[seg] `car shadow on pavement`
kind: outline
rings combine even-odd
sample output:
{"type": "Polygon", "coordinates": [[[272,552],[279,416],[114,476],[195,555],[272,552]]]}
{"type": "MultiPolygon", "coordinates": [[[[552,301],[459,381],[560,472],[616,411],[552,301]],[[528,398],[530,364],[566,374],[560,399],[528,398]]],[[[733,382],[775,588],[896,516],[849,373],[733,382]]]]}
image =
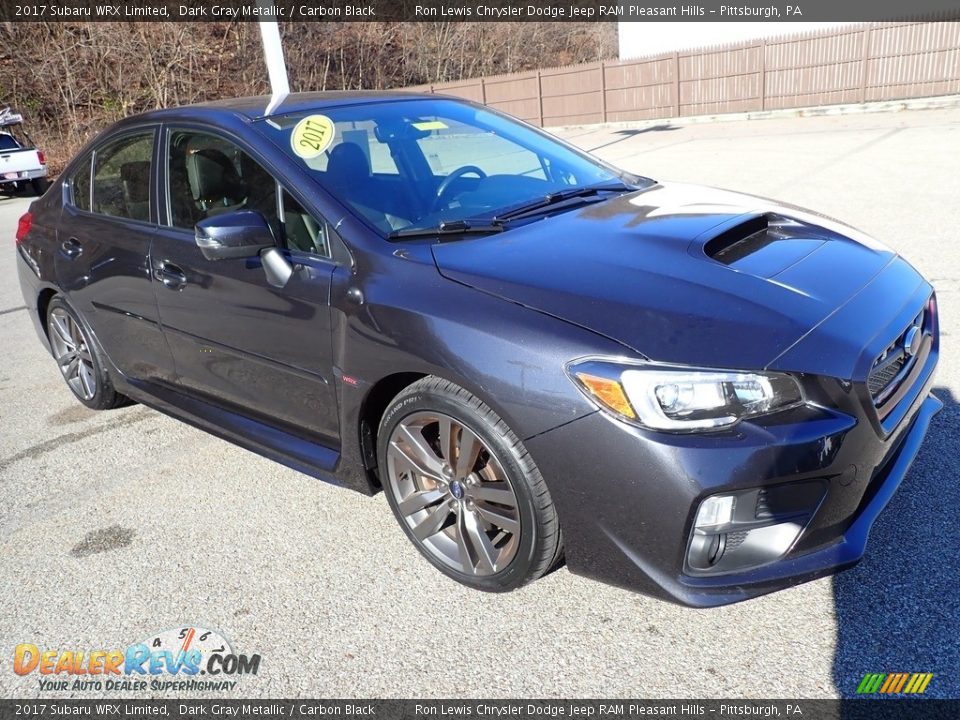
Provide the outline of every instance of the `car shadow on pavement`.
{"type": "Polygon", "coordinates": [[[836,689],[842,697],[856,697],[857,688],[866,673],[934,673],[923,698],[960,698],[960,505],[960,405],[949,389],[940,387],[933,390],[945,407],[933,420],[926,439],[907,477],[872,529],[865,558],[859,565],[833,578],[838,633],[833,672],[836,689]]]}
{"type": "Polygon", "coordinates": [[[18,198],[29,197],[34,199],[35,195],[30,189],[23,188],[13,189],[5,187],[0,189],[0,203],[18,198]]]}
{"type": "Polygon", "coordinates": [[[622,142],[638,135],[650,132],[673,131],[681,129],[681,126],[673,125],[669,123],[663,123],[642,128],[617,130],[610,134],[620,136],[615,139],[597,146],[588,149],[587,151],[591,153],[603,148],[622,142]]]}

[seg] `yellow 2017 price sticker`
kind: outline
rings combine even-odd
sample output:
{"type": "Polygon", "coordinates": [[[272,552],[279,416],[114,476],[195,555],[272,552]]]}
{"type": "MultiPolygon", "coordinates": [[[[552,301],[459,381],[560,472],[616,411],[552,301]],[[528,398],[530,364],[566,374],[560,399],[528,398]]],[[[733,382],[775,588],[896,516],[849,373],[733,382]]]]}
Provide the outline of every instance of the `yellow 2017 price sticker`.
{"type": "Polygon", "coordinates": [[[294,153],[301,158],[309,160],[321,154],[332,144],[335,134],[335,126],[329,117],[317,114],[308,116],[300,120],[295,126],[291,135],[291,146],[294,153]]]}

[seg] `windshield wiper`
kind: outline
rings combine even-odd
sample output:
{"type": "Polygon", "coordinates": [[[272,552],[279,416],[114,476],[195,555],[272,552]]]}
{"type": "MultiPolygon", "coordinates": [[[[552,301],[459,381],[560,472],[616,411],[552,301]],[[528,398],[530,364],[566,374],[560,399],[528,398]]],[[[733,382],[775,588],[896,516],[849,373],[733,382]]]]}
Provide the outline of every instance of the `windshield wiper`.
{"type": "Polygon", "coordinates": [[[417,237],[427,237],[451,235],[482,234],[501,233],[504,229],[503,223],[495,219],[474,221],[460,220],[444,221],[433,227],[411,227],[399,229],[388,234],[389,239],[417,237]]]}
{"type": "Polygon", "coordinates": [[[577,198],[586,198],[596,196],[601,193],[612,192],[627,192],[636,189],[624,183],[615,182],[556,191],[547,194],[533,201],[509,209],[496,215],[493,221],[502,221],[514,219],[539,212],[566,201],[577,198]]]}

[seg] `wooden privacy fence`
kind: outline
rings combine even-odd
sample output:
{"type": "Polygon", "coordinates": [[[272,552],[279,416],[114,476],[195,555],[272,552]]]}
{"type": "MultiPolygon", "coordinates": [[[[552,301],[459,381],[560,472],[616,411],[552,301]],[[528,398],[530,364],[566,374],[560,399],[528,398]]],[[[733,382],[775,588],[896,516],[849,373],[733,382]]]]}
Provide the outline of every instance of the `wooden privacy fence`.
{"type": "Polygon", "coordinates": [[[918,22],[910,23],[872,23],[805,34],[689,50],[622,61],[607,61],[421,86],[411,89],[453,95],[484,103],[540,126],[551,126],[665,118],[916,98],[960,93],[960,22],[918,22]]]}

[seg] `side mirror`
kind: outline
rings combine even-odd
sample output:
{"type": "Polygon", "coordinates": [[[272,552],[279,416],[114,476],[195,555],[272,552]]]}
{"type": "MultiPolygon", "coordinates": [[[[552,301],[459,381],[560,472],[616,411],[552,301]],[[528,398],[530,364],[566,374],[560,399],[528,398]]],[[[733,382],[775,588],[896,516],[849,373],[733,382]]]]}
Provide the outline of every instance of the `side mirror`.
{"type": "Polygon", "coordinates": [[[273,235],[265,218],[261,213],[249,210],[240,210],[202,219],[195,227],[195,242],[206,260],[217,260],[254,257],[264,250],[275,247],[273,235]]]}

